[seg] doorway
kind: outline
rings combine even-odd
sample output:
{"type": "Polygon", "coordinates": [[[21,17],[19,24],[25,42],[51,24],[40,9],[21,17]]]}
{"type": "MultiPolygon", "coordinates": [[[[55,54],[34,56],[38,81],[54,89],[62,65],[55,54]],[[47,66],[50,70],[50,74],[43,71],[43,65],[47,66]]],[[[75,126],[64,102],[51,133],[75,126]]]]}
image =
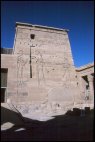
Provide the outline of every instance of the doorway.
{"type": "Polygon", "coordinates": [[[6,68],[1,68],[1,103],[2,103],[6,102],[6,96],[7,92],[6,94],[7,88],[7,77],[8,69],[6,68]]]}
{"type": "Polygon", "coordinates": [[[89,100],[89,83],[87,75],[86,76],[82,76],[83,82],[84,86],[83,84],[84,88],[85,96],[85,100],[89,100]]]}

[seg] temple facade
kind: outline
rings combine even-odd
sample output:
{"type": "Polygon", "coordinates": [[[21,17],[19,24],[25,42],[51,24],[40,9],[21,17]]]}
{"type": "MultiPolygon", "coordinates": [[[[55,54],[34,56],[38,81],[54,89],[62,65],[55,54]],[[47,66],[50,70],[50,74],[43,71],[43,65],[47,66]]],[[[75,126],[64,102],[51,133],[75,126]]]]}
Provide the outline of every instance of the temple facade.
{"type": "Polygon", "coordinates": [[[8,49],[8,48],[1,49],[1,103],[10,101],[15,102],[42,102],[46,101],[51,102],[71,102],[69,101],[75,102],[84,100],[93,101],[94,99],[94,64],[92,63],[79,68],[75,68],[68,35],[68,30],[49,27],[22,23],[16,23],[16,31],[14,40],[14,44],[12,49],[8,49]]]}

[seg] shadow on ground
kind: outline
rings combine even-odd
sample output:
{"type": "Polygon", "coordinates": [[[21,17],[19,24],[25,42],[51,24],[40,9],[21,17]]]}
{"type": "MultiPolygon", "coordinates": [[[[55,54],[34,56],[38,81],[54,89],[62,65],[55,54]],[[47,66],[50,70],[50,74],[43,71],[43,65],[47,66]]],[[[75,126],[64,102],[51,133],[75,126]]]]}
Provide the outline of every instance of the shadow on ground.
{"type": "Polygon", "coordinates": [[[1,116],[2,114],[1,121],[1,125],[2,125],[7,122],[9,122],[14,124],[14,126],[9,129],[5,130],[1,132],[1,141],[89,141],[93,140],[93,114],[94,116],[93,110],[90,110],[90,108],[85,108],[85,116],[80,116],[81,112],[81,110],[76,108],[73,109],[73,111],[69,111],[65,114],[63,115],[55,116],[55,118],[51,120],[49,120],[45,122],[41,122],[39,121],[26,118],[22,119],[16,112],[10,110],[3,107],[1,107],[1,116]],[[24,130],[20,131],[16,131],[21,128],[24,128],[24,130]],[[7,116],[5,115],[6,113],[7,115],[7,116]]]}

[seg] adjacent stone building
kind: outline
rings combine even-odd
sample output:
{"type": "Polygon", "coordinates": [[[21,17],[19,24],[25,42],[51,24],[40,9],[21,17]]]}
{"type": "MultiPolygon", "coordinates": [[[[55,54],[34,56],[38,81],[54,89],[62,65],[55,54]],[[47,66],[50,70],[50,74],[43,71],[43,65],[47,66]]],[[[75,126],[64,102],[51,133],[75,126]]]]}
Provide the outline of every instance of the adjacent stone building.
{"type": "Polygon", "coordinates": [[[69,40],[68,35],[68,30],[49,27],[22,23],[16,23],[16,30],[13,49],[2,49],[1,52],[1,78],[2,76],[1,83],[1,101],[6,103],[9,99],[13,102],[46,102],[44,101],[51,102],[66,102],[70,101],[74,102],[81,101],[86,99],[92,101],[94,100],[94,90],[93,86],[94,82],[93,78],[94,76],[94,65],[93,63],[83,67],[79,68],[75,68],[73,59],[69,40]]]}
{"type": "Polygon", "coordinates": [[[80,89],[82,98],[84,99],[84,98],[88,100],[93,100],[94,102],[94,64],[92,63],[85,65],[79,68],[76,68],[77,75],[78,81],[78,85],[80,89]]]}

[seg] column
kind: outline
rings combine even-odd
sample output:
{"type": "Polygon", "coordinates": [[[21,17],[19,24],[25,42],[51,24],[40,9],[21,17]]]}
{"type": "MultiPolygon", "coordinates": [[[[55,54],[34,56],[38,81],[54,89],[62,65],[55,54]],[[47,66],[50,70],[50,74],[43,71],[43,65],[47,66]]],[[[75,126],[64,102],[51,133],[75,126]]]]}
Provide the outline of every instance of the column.
{"type": "Polygon", "coordinates": [[[93,77],[90,73],[90,75],[88,75],[89,86],[90,96],[91,99],[94,99],[94,94],[93,81],[93,77]]]}

